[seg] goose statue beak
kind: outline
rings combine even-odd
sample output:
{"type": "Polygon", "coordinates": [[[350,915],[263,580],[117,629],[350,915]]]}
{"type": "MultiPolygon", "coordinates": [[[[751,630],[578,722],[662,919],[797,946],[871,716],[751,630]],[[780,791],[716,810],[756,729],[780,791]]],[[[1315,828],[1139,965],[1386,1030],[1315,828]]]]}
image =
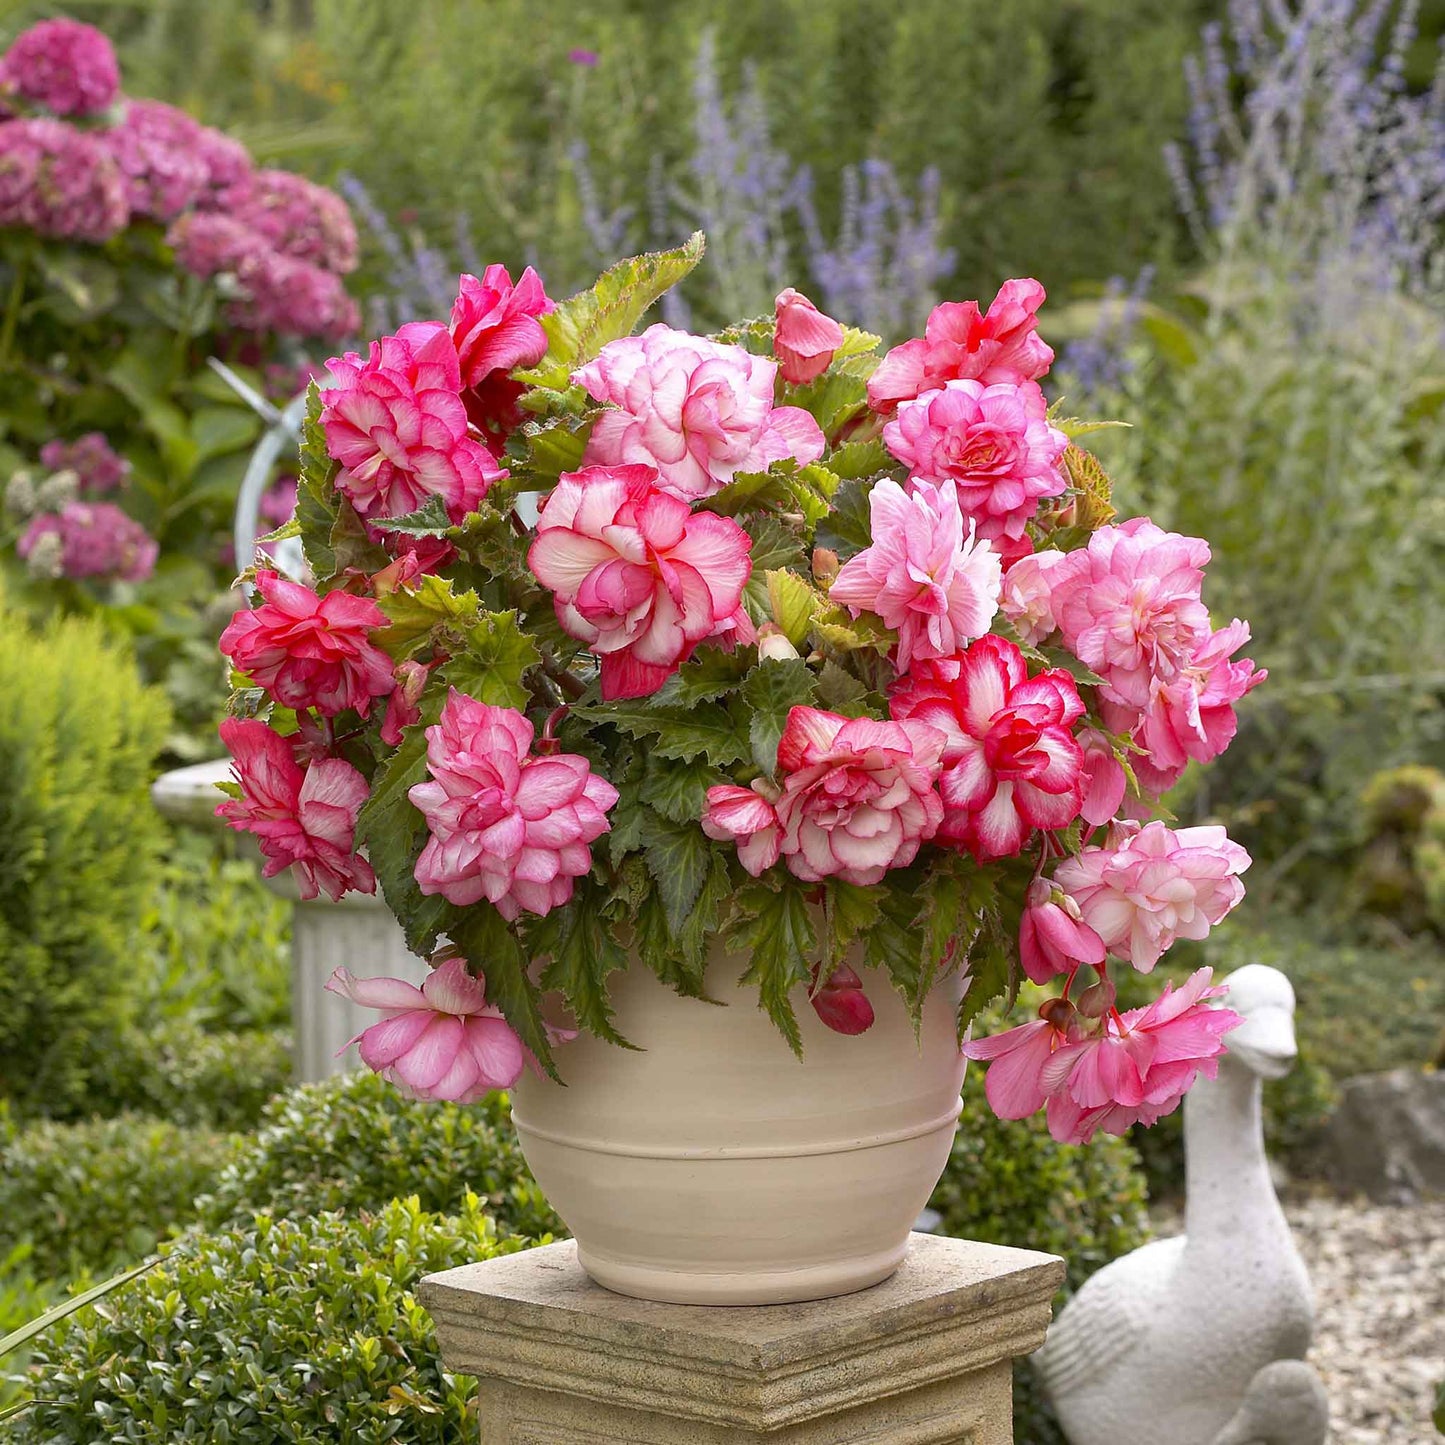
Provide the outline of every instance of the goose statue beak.
{"type": "Polygon", "coordinates": [[[1253,1008],[1244,1018],[1244,1022],[1224,1036],[1227,1051],[1253,1072],[1264,1079],[1278,1079],[1289,1073],[1297,1059],[1298,1052],[1292,1012],[1283,1006],[1266,1006],[1253,1008]]]}

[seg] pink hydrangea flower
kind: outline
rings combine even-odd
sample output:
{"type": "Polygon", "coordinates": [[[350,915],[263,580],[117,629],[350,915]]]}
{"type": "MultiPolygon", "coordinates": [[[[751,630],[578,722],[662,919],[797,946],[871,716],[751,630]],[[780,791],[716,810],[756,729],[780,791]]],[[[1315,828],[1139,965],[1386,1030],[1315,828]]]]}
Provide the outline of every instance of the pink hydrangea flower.
{"type": "Polygon", "coordinates": [[[1047,402],[1036,383],[999,383],[988,386],[973,380],[955,380],[900,406],[895,418],[884,426],[883,439],[894,456],[909,467],[911,479],[930,481],[955,480],[963,513],[977,523],[979,535],[988,539],[1016,541],[1024,536],[1025,523],[1037,513],[1040,499],[1061,495],[1067,484],[1059,463],[1069,440],[1047,422],[1047,402]]]}
{"type": "Polygon", "coordinates": [[[1052,596],[1052,574],[1065,557],[1065,553],[1051,549],[1040,552],[1026,554],[1008,566],[1004,574],[999,608],[1013,625],[1021,640],[1027,645],[1038,645],[1056,630],[1052,596]]]}
{"type": "Polygon", "coordinates": [[[112,503],[72,501],[65,504],[58,514],[46,513],[34,517],[15,547],[33,575],[139,583],[151,576],[158,556],[158,544],[141,525],[112,503]]]}
{"type": "Polygon", "coordinates": [[[115,127],[98,133],[124,174],[131,212],[167,223],[194,204],[205,191],[210,177],[198,147],[201,126],[189,114],[165,103],[147,99],[127,99],[123,117],[115,127]]]}
{"type": "Polygon", "coordinates": [[[868,400],[874,410],[887,416],[901,403],[942,387],[952,379],[973,379],[985,384],[1034,382],[1048,371],[1055,355],[1037,334],[1037,311],[1047,296],[1041,283],[1029,278],[1005,281],[984,315],[975,302],[940,304],[930,313],[923,336],[889,350],[867,384],[868,400]]]}
{"type": "Polygon", "coordinates": [[[359,771],[340,758],[314,760],[303,774],[290,743],[261,721],[229,719],[220,725],[221,739],[233,757],[233,769],[242,797],[222,802],[215,811],[232,829],[253,833],[267,862],[262,871],[267,878],[292,867],[302,899],[311,899],[323,892],[334,901],[350,890],[374,894],[376,881],[369,863],[354,851],[355,820],[368,796],[368,786],[359,771]]]}
{"type": "Polygon", "coordinates": [[[1072,677],[1061,669],[1047,669],[1031,679],[1022,652],[1012,643],[991,633],[972,644],[961,656],[918,667],[894,687],[890,706],[895,717],[917,719],[941,731],[946,739],[939,789],[946,809],[938,839],[970,850],[981,860],[1019,855],[1033,829],[1060,830],[1079,815],[1082,802],[1082,753],[1070,730],[1085,711],[1072,677]]]}
{"type": "Polygon", "coordinates": [[[1049,573],[1053,613],[1067,648],[1105,680],[1104,697],[1142,709],[1148,706],[1156,685],[1175,678],[1210,634],[1210,617],[1199,596],[1211,550],[1203,540],[1164,531],[1145,518],[1096,530],[1087,548],[1072,552],[1049,573]]]}
{"type": "Polygon", "coordinates": [[[0,124],[0,226],[26,227],[45,237],[102,243],[126,227],[130,214],[125,179],[103,142],[94,134],[52,119],[17,119],[0,124]]]}
{"type": "Polygon", "coordinates": [[[823,313],[804,295],[789,286],[776,297],[774,350],[783,379],[794,386],[807,383],[826,371],[844,340],[844,330],[837,321],[823,313]]]}
{"type": "Polygon", "coordinates": [[[431,836],[416,864],[415,876],[424,894],[437,894],[462,907],[486,898],[510,921],[524,910],[541,916],[571,899],[575,880],[591,868],[591,843],[611,828],[605,813],[617,802],[617,789],[593,773],[585,757],[560,753],[532,757],[533,725],[516,709],[486,705],[452,689],[437,725],[426,729],[429,781],[411,787],[409,797],[425,818],[431,836]]]}
{"type": "Polygon", "coordinates": [[[119,95],[120,75],[115,53],[109,39],[97,28],[66,18],[59,18],[38,23],[20,34],[0,60],[0,91],[45,109],[57,116],[86,116],[98,114],[113,105],[119,95]]]}
{"type": "Polygon", "coordinates": [[[130,463],[114,451],[103,433],[89,432],[71,441],[55,439],[44,444],[39,453],[41,463],[52,472],[72,471],[78,476],[82,491],[94,495],[101,495],[120,489],[131,471],[130,463]]]}
{"type": "Polygon", "coordinates": [[[562,628],[600,655],[602,696],[607,700],[653,694],[704,639],[732,630],[751,571],[749,536],[735,521],[704,511],[691,513],[687,504],[662,489],[658,472],[650,466],[591,467],[562,476],[544,506],[527,560],[535,576],[551,591],[562,628]]]}
{"type": "Polygon", "coordinates": [[[891,869],[908,865],[937,828],[944,811],[935,790],[944,735],[918,722],[880,722],[870,718],[848,719],[808,707],[793,707],[779,744],[777,765],[784,779],[780,790],[760,779],[749,789],[724,784],[709,789],[702,826],[710,838],[737,841],[742,865],[755,877],[783,857],[793,875],[812,883],[832,876],[861,886],[877,882],[891,869]]]}
{"type": "Polygon", "coordinates": [[[776,363],[735,346],[718,344],[657,324],[641,335],[607,343],[596,358],[573,374],[573,380],[611,408],[598,417],[589,438],[585,462],[606,465],[638,463],[657,467],[663,488],[687,502],[710,496],[731,480],[735,473],[765,471],[773,462],[792,457],[804,466],[820,458],[826,443],[816,421],[801,408],[772,406],[776,363]]]}
{"type": "Polygon", "coordinates": [[[322,421],[330,454],[342,465],[335,483],[365,520],[405,515],[419,508],[431,494],[442,496],[452,521],[459,522],[480,503],[494,481],[503,476],[487,449],[469,435],[456,348],[446,328],[436,323],[409,323],[395,334],[373,342],[365,360],[353,352],[327,363],[337,385],[323,393],[322,421]]]}
{"type": "Polygon", "coordinates": [[[262,235],[274,250],[336,274],[345,274],[355,269],[359,258],[358,235],[348,206],[337,193],[286,170],[256,170],[231,213],[236,220],[262,235]]]}
{"type": "Polygon", "coordinates": [[[282,705],[294,709],[314,708],[326,717],[351,709],[365,717],[372,699],[392,692],[394,664],[370,639],[371,630],[388,626],[386,617],[373,601],[337,589],[320,598],[313,590],[267,569],[256,573],[256,585],[265,602],[259,608],[237,611],[220,638],[220,650],[244,673],[282,705]]]}
{"type": "Polygon", "coordinates": [[[897,668],[906,674],[915,659],[947,658],[987,632],[997,611],[1002,573],[998,553],[975,537],[974,525],[964,518],[955,481],[915,484],[907,491],[889,478],[876,483],[870,495],[872,545],[845,563],[830,588],[830,599],[849,608],[855,616],[866,609],[898,633],[897,668]]]}
{"type": "Polygon", "coordinates": [[[470,972],[464,959],[453,956],[436,965],[420,987],[392,977],[356,979],[344,968],[337,968],[325,987],[361,1007],[380,1010],[383,1019],[352,1038],[365,1065],[415,1099],[470,1103],[495,1090],[510,1088],[520,1077],[528,1057],[526,1048],[497,1008],[487,1004],[484,979],[470,972]]]}
{"type": "Polygon", "coordinates": [[[1044,985],[1057,975],[1073,973],[1081,964],[1098,965],[1105,961],[1106,949],[1102,939],[1083,919],[1077,903],[1041,876],[1030,884],[1021,920],[1020,941],[1020,960],[1025,973],[1034,983],[1044,985]]]}
{"type": "Polygon", "coordinates": [[[1250,866],[1250,856],[1217,825],[1172,830],[1156,820],[1143,826],[1125,822],[1116,825],[1107,846],[1085,848],[1079,855],[1063,860],[1055,871],[1054,882],[1076,900],[1085,921],[1101,936],[1110,952],[1145,974],[1151,971],[1164,952],[1180,938],[1201,940],[1244,898],[1244,887],[1238,876],[1250,866]]]}
{"type": "Polygon", "coordinates": [[[547,296],[541,280],[531,267],[526,268],[514,286],[507,268],[496,263],[486,268],[481,279],[467,273],[460,276],[460,291],[451,313],[450,331],[458,353],[463,387],[475,388],[492,372],[536,365],[547,351],[547,336],[537,318],[553,310],[555,303],[547,296]]]}

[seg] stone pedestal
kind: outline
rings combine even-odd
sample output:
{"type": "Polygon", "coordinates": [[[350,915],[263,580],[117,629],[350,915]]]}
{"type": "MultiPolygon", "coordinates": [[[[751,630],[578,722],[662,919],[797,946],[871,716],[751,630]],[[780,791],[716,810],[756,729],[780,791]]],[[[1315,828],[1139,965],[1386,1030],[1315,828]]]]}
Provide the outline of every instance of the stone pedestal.
{"type": "Polygon", "coordinates": [[[867,1291],[815,1303],[763,1307],[713,1308],[648,1303],[611,1293],[586,1278],[570,1241],[454,1270],[423,1280],[418,1294],[435,1321],[446,1367],[480,1377],[481,1445],[738,1445],[755,1440],[777,1445],[1011,1445],[1011,1361],[1042,1343],[1063,1262],[1039,1253],[916,1234],[907,1261],[893,1278],[867,1291]]]}
{"type": "MultiPolygon", "coordinates": [[[[340,1053],[349,1039],[376,1021],[376,1014],[325,990],[325,985],[337,966],[346,966],[356,977],[393,976],[421,985],[430,971],[428,965],[408,950],[402,931],[380,895],[348,894],[335,904],[324,897],[301,902],[289,870],[267,881],[267,886],[293,904],[292,955],[293,1074],[297,1082],[317,1081],[356,1066],[356,1053],[340,1053]]],[[[152,799],[160,812],[176,821],[197,826],[221,827],[214,810],[222,798],[214,784],[231,776],[229,759],[192,765],[165,774],[152,786],[152,799]]]]}

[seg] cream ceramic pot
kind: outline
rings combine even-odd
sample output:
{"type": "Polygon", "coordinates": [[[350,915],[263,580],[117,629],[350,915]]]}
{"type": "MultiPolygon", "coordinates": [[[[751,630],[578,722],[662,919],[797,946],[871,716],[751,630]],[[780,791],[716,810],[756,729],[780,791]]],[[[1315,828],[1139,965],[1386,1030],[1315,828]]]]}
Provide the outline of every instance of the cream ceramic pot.
{"type": "Polygon", "coordinates": [[[804,1059],[797,1060],[757,1002],[756,988],[736,986],[747,960],[717,953],[708,968],[708,991],[726,1007],[679,997],[639,964],[610,979],[618,1029],[641,1051],[623,1050],[585,1034],[556,1053],[566,1087],[526,1074],[513,1093],[513,1114],[523,1151],[543,1191],[577,1240],[580,1263],[597,1282],[618,1292],[652,1300],[709,1305],[752,1305],[820,1299],[869,1287],[895,1272],[907,1251],[910,1229],[945,1167],[956,1125],[964,1068],[953,1025],[962,982],[951,976],[930,995],[918,1039],[902,1000],[879,973],[862,975],[877,1018],[866,1034],[847,1038],[824,1027],[799,989],[794,999],[804,1038],[804,1059]]]}

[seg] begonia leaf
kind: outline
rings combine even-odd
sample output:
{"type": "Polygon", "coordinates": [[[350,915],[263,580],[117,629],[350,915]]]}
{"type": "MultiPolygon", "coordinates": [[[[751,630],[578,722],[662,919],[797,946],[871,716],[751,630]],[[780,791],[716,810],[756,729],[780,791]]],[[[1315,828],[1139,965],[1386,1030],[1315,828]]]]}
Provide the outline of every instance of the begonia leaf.
{"type": "Polygon", "coordinates": [[[713,846],[696,822],[678,823],[650,811],[642,818],[641,837],[645,860],[666,911],[670,932],[675,936],[682,931],[702,889],[711,861],[713,846]]]}
{"type": "Polygon", "coordinates": [[[807,663],[800,659],[763,659],[749,674],[743,688],[743,697],[750,711],[749,734],[754,764],[765,774],[771,775],[776,770],[778,745],[793,706],[811,704],[815,699],[815,679],[807,663]]]}
{"type": "Polygon", "coordinates": [[[606,984],[609,974],[627,968],[628,954],[615,938],[599,908],[593,890],[579,887],[573,898],[563,907],[555,908],[530,931],[528,942],[534,959],[548,959],[540,978],[540,987],[562,992],[580,1025],[608,1042],[629,1048],[634,1047],[616,1030],[606,984]]]}
{"type": "Polygon", "coordinates": [[[776,887],[761,881],[749,884],[738,893],[734,920],[727,931],[728,946],[751,961],[739,982],[755,984],[760,990],[760,1002],[797,1055],[802,1056],[801,1034],[790,996],[794,987],[810,985],[817,938],[808,900],[801,884],[789,876],[774,879],[776,887]]]}

